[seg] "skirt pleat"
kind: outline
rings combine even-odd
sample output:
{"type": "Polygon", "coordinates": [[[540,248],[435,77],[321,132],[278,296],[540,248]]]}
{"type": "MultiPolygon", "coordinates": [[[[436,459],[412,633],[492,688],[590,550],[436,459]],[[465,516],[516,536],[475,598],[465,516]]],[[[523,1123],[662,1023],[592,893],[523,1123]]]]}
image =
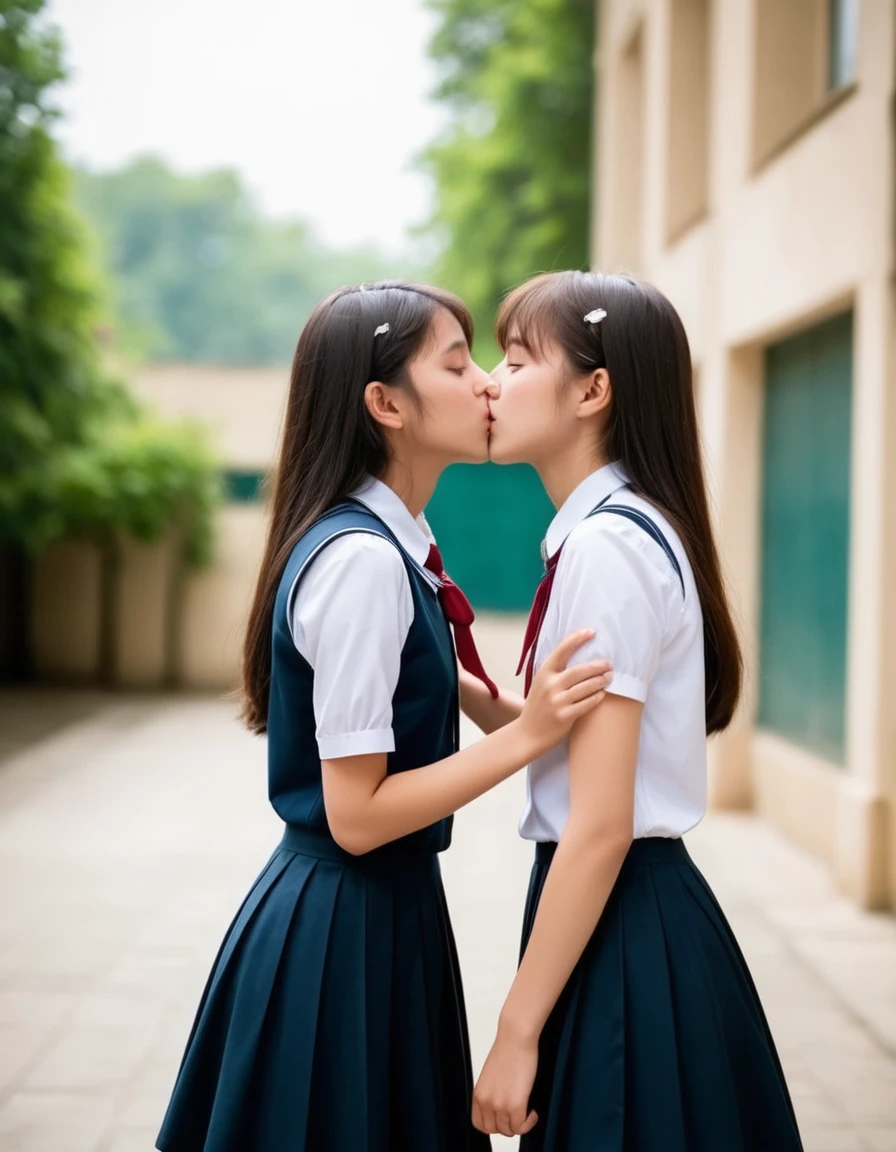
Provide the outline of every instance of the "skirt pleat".
{"type": "Polygon", "coordinates": [[[164,1152],[425,1152],[487,1152],[489,1141],[471,1127],[471,1068],[458,965],[436,856],[346,857],[334,845],[317,843],[314,834],[296,835],[280,846],[250,892],[226,936],[204,992],[157,1145],[164,1152]]]}
{"type": "MultiPolygon", "coordinates": [[[[714,896],[679,840],[649,839],[633,843],[597,927],[543,1031],[531,1103],[540,1116],[535,1129],[521,1139],[520,1152],[799,1152],[802,1146],[783,1073],[753,981],[732,932],[714,896]]],[[[524,917],[523,952],[531,932],[554,847],[539,844],[524,917]]]]}

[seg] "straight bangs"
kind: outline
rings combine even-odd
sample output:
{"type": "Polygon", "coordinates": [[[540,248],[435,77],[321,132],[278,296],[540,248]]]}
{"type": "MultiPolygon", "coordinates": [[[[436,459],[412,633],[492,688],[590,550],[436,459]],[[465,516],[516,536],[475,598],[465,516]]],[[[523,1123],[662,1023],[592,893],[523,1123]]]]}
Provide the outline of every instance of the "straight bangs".
{"type": "Polygon", "coordinates": [[[501,351],[505,353],[510,343],[517,342],[531,355],[538,359],[543,359],[546,346],[555,339],[558,315],[562,315],[564,307],[568,303],[564,273],[543,273],[515,288],[507,295],[501,305],[496,322],[496,338],[501,351]]]}

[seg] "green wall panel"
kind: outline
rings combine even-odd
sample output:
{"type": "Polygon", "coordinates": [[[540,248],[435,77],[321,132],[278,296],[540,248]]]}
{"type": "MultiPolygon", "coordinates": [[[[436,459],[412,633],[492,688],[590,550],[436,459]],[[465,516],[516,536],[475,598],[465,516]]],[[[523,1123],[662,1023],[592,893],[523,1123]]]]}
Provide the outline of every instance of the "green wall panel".
{"type": "Polygon", "coordinates": [[[249,503],[260,502],[263,498],[263,491],[265,476],[262,472],[227,469],[223,474],[225,500],[229,503],[249,503]]]}
{"type": "Polygon", "coordinates": [[[505,611],[527,611],[543,571],[539,547],[554,511],[534,470],[526,465],[499,466],[488,463],[483,465],[454,465],[445,471],[425,512],[438,541],[448,573],[462,587],[476,608],[505,611]]]}
{"type": "Polygon", "coordinates": [[[852,350],[852,320],[851,313],[768,348],[765,356],[766,389],[763,455],[760,724],[840,764],[844,753],[849,523],[852,350]]]}

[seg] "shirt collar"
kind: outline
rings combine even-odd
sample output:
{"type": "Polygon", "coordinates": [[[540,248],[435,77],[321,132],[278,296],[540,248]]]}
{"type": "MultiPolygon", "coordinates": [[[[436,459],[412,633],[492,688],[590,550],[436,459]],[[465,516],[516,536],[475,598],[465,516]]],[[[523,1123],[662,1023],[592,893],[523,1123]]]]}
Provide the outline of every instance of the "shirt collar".
{"type": "Polygon", "coordinates": [[[402,547],[419,567],[424,567],[429,554],[430,545],[435,542],[428,525],[422,514],[415,519],[405,504],[395,492],[381,481],[371,476],[349,495],[362,503],[385,523],[395,536],[402,547]]]}
{"type": "Polygon", "coordinates": [[[548,529],[545,539],[545,549],[548,557],[553,556],[562,546],[570,532],[599,504],[620,488],[629,483],[629,478],[620,463],[613,461],[587,476],[572,492],[557,512],[548,529]]]}

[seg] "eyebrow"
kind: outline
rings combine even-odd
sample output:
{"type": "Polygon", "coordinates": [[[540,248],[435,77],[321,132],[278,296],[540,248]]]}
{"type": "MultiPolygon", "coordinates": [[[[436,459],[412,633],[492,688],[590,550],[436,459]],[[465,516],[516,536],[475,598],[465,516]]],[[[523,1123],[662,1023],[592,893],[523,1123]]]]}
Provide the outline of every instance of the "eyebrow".
{"type": "Polygon", "coordinates": [[[448,355],[460,349],[467,349],[468,345],[466,340],[461,337],[450,344],[448,347],[443,350],[442,355],[448,355]]]}

